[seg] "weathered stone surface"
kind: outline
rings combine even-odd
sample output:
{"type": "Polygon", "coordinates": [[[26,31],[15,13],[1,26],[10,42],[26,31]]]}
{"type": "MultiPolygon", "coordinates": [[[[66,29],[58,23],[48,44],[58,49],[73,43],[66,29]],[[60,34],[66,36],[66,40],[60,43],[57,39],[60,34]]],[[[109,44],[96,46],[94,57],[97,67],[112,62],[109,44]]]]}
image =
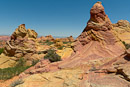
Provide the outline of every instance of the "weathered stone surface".
{"type": "MultiPolygon", "coordinates": [[[[129,82],[126,81],[122,79],[117,76],[111,75],[106,76],[108,75],[104,76],[103,76],[99,78],[93,78],[93,80],[89,81],[89,86],[84,86],[87,87],[120,87],[118,86],[125,87],[129,87],[130,86],[129,82]],[[94,81],[94,79],[95,79],[95,80],[94,81]]],[[[87,81],[88,82],[87,80],[85,84],[87,85],[87,81]]]]}
{"type": "Polygon", "coordinates": [[[16,57],[10,57],[6,56],[3,54],[1,54],[0,57],[0,68],[4,68],[13,67],[15,65],[16,61],[15,62],[16,57]]]}
{"type": "Polygon", "coordinates": [[[80,87],[80,82],[82,79],[81,74],[82,76],[83,71],[78,69],[74,70],[62,70],[55,72],[46,73],[38,74],[33,75],[26,78],[24,80],[25,83],[15,86],[18,87],[80,87]]]}

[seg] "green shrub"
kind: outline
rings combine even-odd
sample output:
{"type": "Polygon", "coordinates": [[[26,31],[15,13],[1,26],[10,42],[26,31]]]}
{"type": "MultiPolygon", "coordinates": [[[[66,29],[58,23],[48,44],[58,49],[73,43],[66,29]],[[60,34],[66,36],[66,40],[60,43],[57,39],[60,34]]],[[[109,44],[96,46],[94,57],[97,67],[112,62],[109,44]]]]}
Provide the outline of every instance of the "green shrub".
{"type": "Polygon", "coordinates": [[[55,43],[48,40],[44,41],[46,42],[38,42],[41,43],[43,45],[51,45],[55,43]]]}
{"type": "Polygon", "coordinates": [[[14,87],[20,84],[21,84],[25,82],[21,79],[17,80],[11,83],[10,86],[10,87],[14,87]]]}
{"type": "Polygon", "coordinates": [[[23,58],[20,58],[17,62],[16,66],[18,67],[21,66],[25,66],[26,62],[27,61],[23,58]]]}
{"type": "Polygon", "coordinates": [[[61,46],[57,48],[60,49],[58,50],[62,50],[65,46],[61,46]]]}
{"type": "Polygon", "coordinates": [[[0,48],[0,53],[1,55],[4,51],[4,48],[0,48]]]}
{"type": "Polygon", "coordinates": [[[3,68],[5,69],[0,69],[0,80],[4,80],[11,79],[13,77],[18,75],[22,72],[24,72],[24,71],[32,66],[33,66],[39,61],[34,61],[32,65],[30,66],[25,66],[26,62],[27,61],[22,58],[20,58],[17,62],[17,64],[13,67],[3,68]]]}
{"type": "Polygon", "coordinates": [[[48,40],[47,39],[45,43],[48,45],[51,45],[55,43],[48,40]]]}
{"type": "Polygon", "coordinates": [[[43,41],[39,41],[39,43],[43,43],[43,41]]]}
{"type": "Polygon", "coordinates": [[[71,43],[73,42],[63,42],[63,44],[66,44],[71,43]]]}
{"type": "Polygon", "coordinates": [[[18,75],[22,72],[29,68],[29,66],[20,66],[22,67],[14,66],[16,67],[12,67],[1,69],[0,70],[0,80],[4,80],[11,79],[13,77],[18,75]]]}
{"type": "Polygon", "coordinates": [[[37,60],[33,60],[32,62],[32,66],[36,65],[39,61],[38,58],[37,60]]]}
{"type": "Polygon", "coordinates": [[[48,53],[44,56],[44,59],[49,59],[50,62],[54,62],[61,61],[61,57],[54,51],[56,50],[50,49],[46,52],[48,53]]]}
{"type": "Polygon", "coordinates": [[[123,41],[122,42],[127,50],[128,49],[130,48],[130,44],[128,44],[123,41]]]}

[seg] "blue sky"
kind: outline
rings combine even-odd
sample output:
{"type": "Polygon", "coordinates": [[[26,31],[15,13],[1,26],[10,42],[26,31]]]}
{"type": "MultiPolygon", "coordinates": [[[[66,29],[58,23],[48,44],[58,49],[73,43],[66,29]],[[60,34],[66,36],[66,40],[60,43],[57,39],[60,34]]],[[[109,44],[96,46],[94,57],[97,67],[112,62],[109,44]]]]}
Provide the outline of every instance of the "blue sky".
{"type": "Polygon", "coordinates": [[[72,35],[72,36],[76,37],[82,32],[86,25],[86,24],[90,17],[90,10],[94,3],[95,3],[98,1],[102,1],[102,3],[105,9],[106,14],[107,14],[112,22],[112,23],[116,23],[117,21],[122,19],[130,21],[130,0],[0,0],[0,35],[11,35],[17,27],[19,25],[24,23],[25,24],[27,29],[30,28],[35,30],[38,34],[43,36],[51,34],[51,35],[56,36],[68,36],[72,35]]]}

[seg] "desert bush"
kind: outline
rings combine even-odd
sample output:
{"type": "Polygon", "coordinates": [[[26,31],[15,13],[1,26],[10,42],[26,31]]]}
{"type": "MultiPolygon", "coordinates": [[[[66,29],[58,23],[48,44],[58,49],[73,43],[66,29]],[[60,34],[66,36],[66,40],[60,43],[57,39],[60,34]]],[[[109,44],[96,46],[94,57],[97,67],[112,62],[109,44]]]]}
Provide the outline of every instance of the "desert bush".
{"type": "Polygon", "coordinates": [[[50,62],[54,62],[61,61],[61,56],[58,55],[55,51],[56,50],[50,49],[46,52],[48,53],[44,56],[44,59],[49,59],[50,62]]]}
{"type": "Polygon", "coordinates": [[[130,48],[130,44],[128,44],[123,41],[122,42],[127,50],[128,49],[130,48]]]}
{"type": "Polygon", "coordinates": [[[4,80],[11,79],[13,77],[18,75],[22,72],[24,72],[24,71],[32,66],[33,66],[39,61],[34,61],[32,65],[28,66],[25,66],[26,62],[27,61],[22,58],[20,58],[17,62],[17,64],[13,67],[3,68],[5,69],[0,69],[0,80],[4,80]]]}
{"type": "Polygon", "coordinates": [[[11,83],[10,86],[10,87],[14,87],[20,84],[21,84],[25,82],[21,79],[17,80],[11,83]]]}
{"type": "Polygon", "coordinates": [[[48,40],[47,40],[44,42],[48,45],[51,45],[55,43],[48,40]]]}
{"type": "Polygon", "coordinates": [[[61,46],[57,48],[60,49],[58,50],[62,50],[65,46],[61,46]]]}
{"type": "Polygon", "coordinates": [[[39,43],[43,43],[43,41],[39,41],[39,43]]]}
{"type": "Polygon", "coordinates": [[[1,55],[4,51],[4,48],[0,48],[0,53],[1,55]]]}
{"type": "Polygon", "coordinates": [[[46,42],[39,42],[43,44],[41,45],[51,45],[55,43],[48,40],[44,41],[46,42]]]}
{"type": "Polygon", "coordinates": [[[29,68],[31,66],[25,66],[25,62],[26,63],[24,59],[22,58],[20,58],[18,62],[17,60],[18,63],[13,67],[10,67],[2,69],[0,69],[0,80],[6,80],[18,75],[22,72],[29,68]]]}
{"type": "Polygon", "coordinates": [[[67,44],[70,43],[71,44],[73,42],[63,42],[63,44],[67,44]]]}
{"type": "Polygon", "coordinates": [[[18,67],[21,66],[25,66],[26,62],[27,61],[23,58],[20,58],[17,62],[16,66],[18,67]]]}
{"type": "Polygon", "coordinates": [[[37,60],[33,60],[32,62],[32,66],[36,65],[39,61],[38,58],[37,60]]]}

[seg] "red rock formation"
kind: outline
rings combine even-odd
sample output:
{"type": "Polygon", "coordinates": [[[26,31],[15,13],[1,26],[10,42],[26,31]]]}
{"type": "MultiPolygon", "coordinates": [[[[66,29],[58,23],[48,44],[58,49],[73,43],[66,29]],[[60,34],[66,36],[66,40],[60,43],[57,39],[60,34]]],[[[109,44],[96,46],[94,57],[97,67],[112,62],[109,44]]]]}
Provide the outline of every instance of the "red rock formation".
{"type": "Polygon", "coordinates": [[[80,48],[78,50],[84,59],[85,58],[89,59],[98,58],[114,57],[118,56],[124,52],[123,46],[122,44],[113,32],[112,28],[113,30],[112,24],[108,17],[105,13],[104,8],[101,3],[102,2],[98,2],[91,8],[90,12],[91,16],[89,22],[88,20],[87,26],[83,31],[81,35],[76,39],[78,41],[76,41],[76,45],[80,46],[80,48]],[[77,43],[81,43],[80,45],[78,44],[77,43]]]}
{"type": "Polygon", "coordinates": [[[101,3],[102,2],[98,2],[95,4],[94,5],[91,9],[90,12],[91,16],[89,22],[88,20],[87,27],[83,30],[86,31],[87,31],[91,29],[98,30],[108,30],[112,29],[112,27],[110,19],[108,17],[105,13],[104,8],[101,3]]]}
{"type": "Polygon", "coordinates": [[[63,38],[58,38],[54,39],[57,40],[64,42],[74,42],[74,38],[71,36],[63,38]]]}

